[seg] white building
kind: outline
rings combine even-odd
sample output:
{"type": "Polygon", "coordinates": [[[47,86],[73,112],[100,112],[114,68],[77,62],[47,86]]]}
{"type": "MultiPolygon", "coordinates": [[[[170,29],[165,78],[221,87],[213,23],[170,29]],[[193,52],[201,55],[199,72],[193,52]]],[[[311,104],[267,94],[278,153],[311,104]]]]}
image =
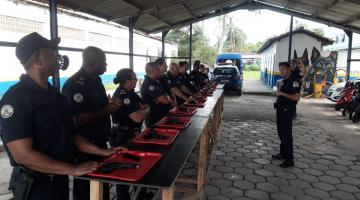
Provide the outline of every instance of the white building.
{"type": "MultiPolygon", "coordinates": [[[[259,49],[258,53],[261,53],[262,60],[261,61],[261,78],[267,86],[272,87],[275,85],[277,80],[281,78],[278,66],[278,62],[283,62],[288,60],[289,36],[289,32],[272,38],[266,41],[264,45],[259,49]]],[[[324,45],[328,45],[333,43],[333,41],[329,39],[300,27],[300,28],[293,31],[292,41],[291,58],[293,58],[293,53],[296,49],[298,57],[302,55],[306,47],[307,48],[309,57],[310,60],[311,52],[312,48],[315,47],[320,51],[324,45]]]]}
{"type": "MultiPolygon", "coordinates": [[[[69,47],[82,49],[88,46],[96,46],[105,50],[103,51],[129,53],[129,32],[127,27],[122,26],[85,14],[78,13],[68,10],[59,9],[58,13],[58,33],[61,38],[60,47],[69,47]]],[[[37,32],[45,37],[50,38],[50,19],[48,7],[44,5],[30,4],[20,1],[0,0],[0,41],[5,42],[16,42],[25,35],[32,32],[37,32]]],[[[15,56],[15,47],[10,47],[0,46],[0,59],[2,63],[0,67],[0,97],[12,85],[18,81],[20,74],[24,72],[23,68],[18,60],[15,56]]],[[[162,46],[161,39],[146,35],[134,30],[134,54],[139,54],[152,56],[156,57],[161,56],[162,46]]],[[[119,69],[129,67],[129,57],[126,55],[107,54],[107,72],[102,77],[104,84],[111,84],[114,76],[119,69]]],[[[69,56],[70,60],[70,67],[65,71],[60,71],[61,85],[66,79],[80,69],[82,60],[81,52],[67,51],[60,51],[60,53],[69,56]]],[[[140,78],[143,78],[145,64],[151,60],[145,57],[134,56],[134,70],[140,78]]],[[[167,42],[165,44],[165,56],[177,56],[177,45],[167,42]]]]}

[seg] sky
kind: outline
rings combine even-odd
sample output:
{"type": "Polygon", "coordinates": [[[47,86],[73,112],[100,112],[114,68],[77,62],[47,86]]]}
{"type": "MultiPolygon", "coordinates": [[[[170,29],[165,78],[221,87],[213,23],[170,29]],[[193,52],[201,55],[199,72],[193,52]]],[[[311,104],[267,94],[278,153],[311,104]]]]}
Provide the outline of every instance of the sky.
{"type": "MultiPolygon", "coordinates": [[[[244,10],[240,10],[227,14],[233,17],[235,24],[242,30],[246,33],[247,37],[247,42],[251,43],[255,43],[259,41],[263,41],[271,37],[284,33],[288,31],[290,26],[290,16],[283,14],[267,10],[260,10],[252,11],[244,10]]],[[[295,28],[297,23],[306,24],[308,29],[319,28],[323,28],[326,37],[332,38],[344,32],[340,29],[330,27],[326,25],[294,17],[294,26],[295,28]]],[[[205,21],[199,23],[203,23],[205,28],[205,32],[206,36],[210,39],[210,44],[212,45],[216,43],[218,34],[219,24],[215,18],[212,18],[205,21]]]]}

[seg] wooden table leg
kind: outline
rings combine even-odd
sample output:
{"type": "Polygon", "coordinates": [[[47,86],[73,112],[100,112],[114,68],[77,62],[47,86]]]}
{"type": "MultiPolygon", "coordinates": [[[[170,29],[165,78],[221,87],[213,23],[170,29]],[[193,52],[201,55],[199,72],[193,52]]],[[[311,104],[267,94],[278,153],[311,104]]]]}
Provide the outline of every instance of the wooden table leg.
{"type": "Polygon", "coordinates": [[[103,200],[103,183],[100,181],[95,180],[91,180],[90,183],[90,200],[103,200]]]}
{"type": "Polygon", "coordinates": [[[199,163],[198,168],[198,173],[197,190],[198,192],[202,191],[205,183],[206,178],[207,162],[207,151],[208,137],[207,133],[209,124],[207,124],[204,128],[201,134],[200,141],[199,163]]]}
{"type": "Polygon", "coordinates": [[[174,186],[171,186],[171,187],[163,189],[162,190],[162,200],[173,200],[174,198],[174,186]]]}

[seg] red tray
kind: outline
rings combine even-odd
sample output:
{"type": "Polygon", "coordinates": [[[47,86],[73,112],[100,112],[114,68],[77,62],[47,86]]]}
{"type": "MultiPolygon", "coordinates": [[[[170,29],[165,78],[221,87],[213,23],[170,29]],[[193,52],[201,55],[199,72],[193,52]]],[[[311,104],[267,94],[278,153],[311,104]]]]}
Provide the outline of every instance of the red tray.
{"type": "Polygon", "coordinates": [[[159,153],[147,152],[133,151],[127,150],[123,150],[105,159],[104,161],[112,163],[126,162],[127,163],[135,163],[140,165],[140,168],[134,169],[117,169],[108,174],[98,173],[100,172],[95,172],[87,174],[89,176],[103,178],[107,178],[116,179],[124,181],[135,182],[140,180],[155,164],[159,161],[162,156],[163,155],[159,153]],[[142,160],[136,161],[123,157],[123,153],[128,153],[138,157],[142,160]]]}
{"type": "Polygon", "coordinates": [[[189,117],[173,117],[165,116],[155,124],[156,127],[163,128],[168,128],[183,129],[189,126],[190,122],[191,122],[191,118],[189,117]],[[183,124],[169,124],[165,123],[170,119],[175,119],[181,121],[179,122],[183,122],[183,124]]]}
{"type": "Polygon", "coordinates": [[[205,101],[197,101],[197,103],[192,103],[186,102],[182,105],[184,105],[188,107],[198,107],[203,108],[205,105],[205,101]]]}
{"type": "Polygon", "coordinates": [[[174,107],[174,108],[169,111],[169,112],[171,115],[184,116],[190,116],[195,114],[197,110],[197,108],[195,107],[186,107],[188,110],[188,112],[181,111],[178,107],[174,107]]]}
{"type": "Polygon", "coordinates": [[[143,138],[145,134],[146,134],[151,130],[148,128],[144,130],[139,135],[132,140],[133,144],[148,144],[164,146],[170,146],[173,142],[177,136],[179,132],[179,130],[171,129],[165,129],[155,128],[155,131],[160,134],[168,136],[168,138],[166,139],[145,139],[143,138]]]}

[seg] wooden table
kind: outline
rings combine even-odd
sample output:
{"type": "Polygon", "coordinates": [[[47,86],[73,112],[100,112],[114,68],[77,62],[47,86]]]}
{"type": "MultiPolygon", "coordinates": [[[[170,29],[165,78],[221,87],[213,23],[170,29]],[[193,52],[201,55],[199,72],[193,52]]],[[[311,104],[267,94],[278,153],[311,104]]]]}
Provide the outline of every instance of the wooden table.
{"type": "Polygon", "coordinates": [[[206,182],[207,170],[208,146],[209,142],[216,143],[217,134],[222,120],[223,104],[223,90],[221,86],[218,86],[212,97],[208,97],[205,108],[199,108],[193,117],[190,126],[183,130],[178,136],[171,147],[137,146],[131,144],[125,145],[130,150],[158,152],[163,154],[163,158],[138,182],[126,182],[108,179],[98,179],[91,177],[80,177],[78,178],[90,180],[90,200],[102,200],[102,183],[104,182],[108,183],[157,188],[161,190],[163,200],[170,200],[174,199],[174,191],[180,191],[192,194],[186,199],[202,199],[204,193],[203,189],[206,182]],[[198,169],[198,173],[197,180],[177,178],[182,169],[199,139],[200,139],[200,145],[198,169]],[[175,182],[179,182],[198,185],[196,190],[192,190],[181,188],[175,188],[175,182]]]}

